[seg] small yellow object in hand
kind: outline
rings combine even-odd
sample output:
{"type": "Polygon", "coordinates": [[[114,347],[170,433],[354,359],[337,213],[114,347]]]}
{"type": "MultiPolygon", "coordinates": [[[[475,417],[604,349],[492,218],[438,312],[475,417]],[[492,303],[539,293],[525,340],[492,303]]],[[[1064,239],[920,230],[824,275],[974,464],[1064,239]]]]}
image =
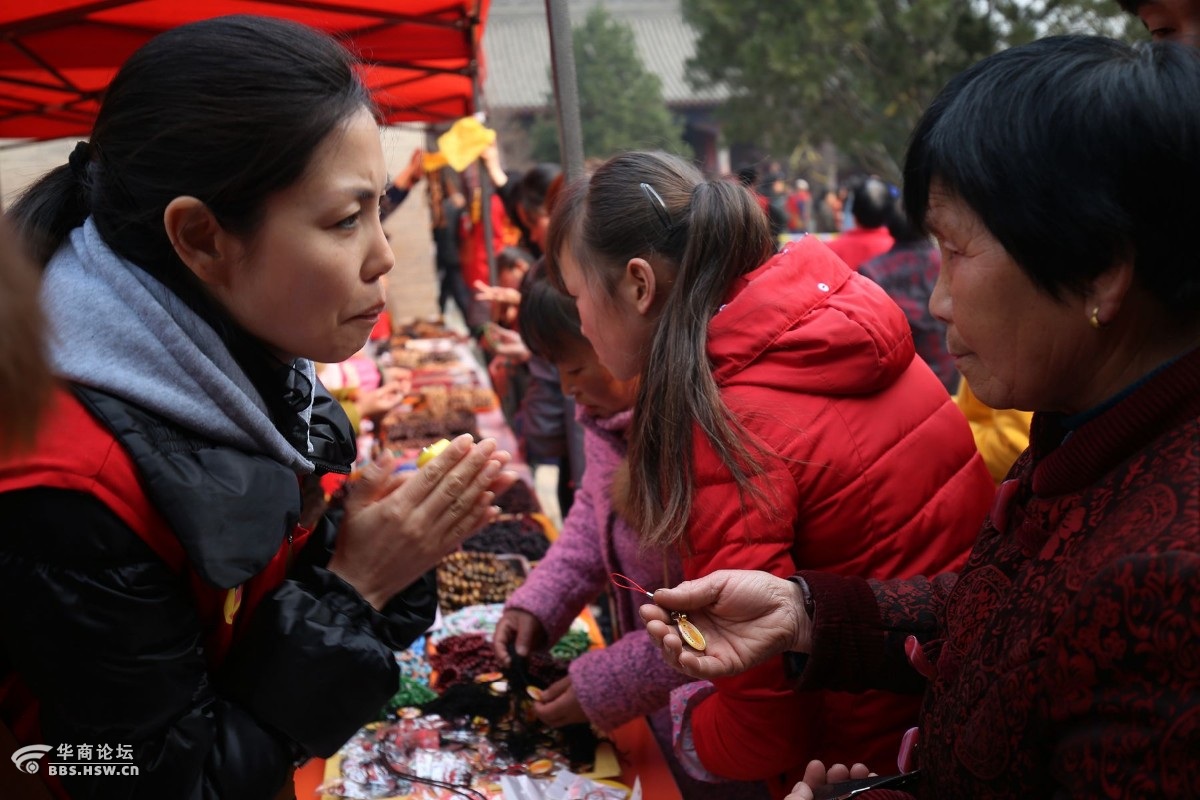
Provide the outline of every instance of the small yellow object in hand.
{"type": "MultiPolygon", "coordinates": [[[[680,637],[684,643],[694,650],[702,652],[706,650],[706,641],[703,634],[696,625],[689,620],[686,613],[675,611],[670,611],[670,618],[676,624],[680,637]]],[[[620,588],[629,589],[645,595],[653,601],[654,593],[643,588],[627,576],[615,572],[611,574],[612,583],[620,588]]]]}
{"type": "Polygon", "coordinates": [[[677,625],[681,639],[690,647],[695,650],[703,652],[706,648],[706,642],[704,636],[696,626],[688,619],[686,613],[675,612],[671,612],[672,619],[677,625]]]}
{"type": "Polygon", "coordinates": [[[442,453],[446,448],[450,446],[451,442],[446,439],[442,439],[422,449],[417,459],[416,464],[418,468],[422,468],[430,461],[442,453]]]}

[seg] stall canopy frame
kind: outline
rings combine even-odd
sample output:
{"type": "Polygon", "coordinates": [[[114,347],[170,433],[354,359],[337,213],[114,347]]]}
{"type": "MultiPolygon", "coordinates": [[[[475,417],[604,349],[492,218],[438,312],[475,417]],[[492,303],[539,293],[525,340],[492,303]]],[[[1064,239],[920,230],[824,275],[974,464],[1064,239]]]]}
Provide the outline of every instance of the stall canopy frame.
{"type": "MultiPolygon", "coordinates": [[[[166,30],[196,20],[231,14],[254,14],[287,18],[324,30],[346,41],[365,63],[364,77],[386,125],[404,122],[435,123],[451,121],[482,111],[483,58],[482,37],[491,0],[37,0],[0,4],[0,139],[31,141],[89,135],[103,92],[122,63],[147,40],[166,30]]],[[[564,167],[570,179],[582,173],[582,146],[567,0],[545,0],[554,56],[552,66],[564,167]]],[[[483,179],[484,208],[492,187],[483,179]]],[[[489,253],[489,269],[495,281],[494,254],[489,253]]],[[[484,229],[490,228],[490,218],[484,214],[484,229]]]]}
{"type": "Polygon", "coordinates": [[[147,40],[163,31],[191,21],[230,14],[253,14],[290,18],[343,38],[365,62],[364,77],[387,124],[406,122],[443,122],[469,115],[478,110],[478,87],[482,82],[482,35],[490,0],[190,0],[43,0],[15,2],[0,5],[0,138],[43,139],[87,135],[99,106],[100,96],[122,62],[147,40]]]}

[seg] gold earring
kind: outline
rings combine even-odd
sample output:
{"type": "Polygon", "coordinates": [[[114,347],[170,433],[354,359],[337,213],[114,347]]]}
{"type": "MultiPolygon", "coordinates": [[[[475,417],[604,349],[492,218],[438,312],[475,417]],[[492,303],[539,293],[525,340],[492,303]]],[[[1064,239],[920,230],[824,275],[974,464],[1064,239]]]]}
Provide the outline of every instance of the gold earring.
{"type": "Polygon", "coordinates": [[[1103,325],[1099,319],[1099,307],[1094,307],[1089,320],[1092,327],[1099,330],[1103,325]]]}

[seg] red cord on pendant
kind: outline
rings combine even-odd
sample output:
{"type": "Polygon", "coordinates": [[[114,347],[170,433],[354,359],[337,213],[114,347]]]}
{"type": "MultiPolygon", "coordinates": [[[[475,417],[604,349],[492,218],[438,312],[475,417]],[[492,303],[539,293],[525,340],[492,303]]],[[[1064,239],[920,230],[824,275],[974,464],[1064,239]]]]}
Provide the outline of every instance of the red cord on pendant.
{"type": "Polygon", "coordinates": [[[613,584],[619,588],[633,590],[641,593],[652,599],[653,593],[645,589],[630,578],[622,574],[613,572],[610,577],[613,584]]]}

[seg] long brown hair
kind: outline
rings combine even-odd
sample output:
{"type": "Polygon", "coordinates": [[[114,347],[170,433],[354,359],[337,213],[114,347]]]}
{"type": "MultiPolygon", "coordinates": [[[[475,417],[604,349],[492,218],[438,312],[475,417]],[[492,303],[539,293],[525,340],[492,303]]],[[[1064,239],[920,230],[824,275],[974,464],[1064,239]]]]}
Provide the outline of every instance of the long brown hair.
{"type": "Polygon", "coordinates": [[[643,371],[630,440],[630,520],[647,545],[664,546],[676,543],[685,534],[694,495],[693,424],[698,426],[736,482],[743,500],[763,498],[753,479],[763,468],[747,447],[744,428],[723,403],[707,354],[707,327],[737,278],[763,264],[775,250],[766,217],[745,188],[727,180],[707,181],[692,165],[662,152],[631,152],[613,158],[563,192],[554,211],[548,236],[547,265],[554,280],[562,283],[555,260],[566,249],[585,272],[585,280],[611,297],[625,264],[632,258],[652,259],[674,274],[662,286],[665,294],[643,371]]]}

